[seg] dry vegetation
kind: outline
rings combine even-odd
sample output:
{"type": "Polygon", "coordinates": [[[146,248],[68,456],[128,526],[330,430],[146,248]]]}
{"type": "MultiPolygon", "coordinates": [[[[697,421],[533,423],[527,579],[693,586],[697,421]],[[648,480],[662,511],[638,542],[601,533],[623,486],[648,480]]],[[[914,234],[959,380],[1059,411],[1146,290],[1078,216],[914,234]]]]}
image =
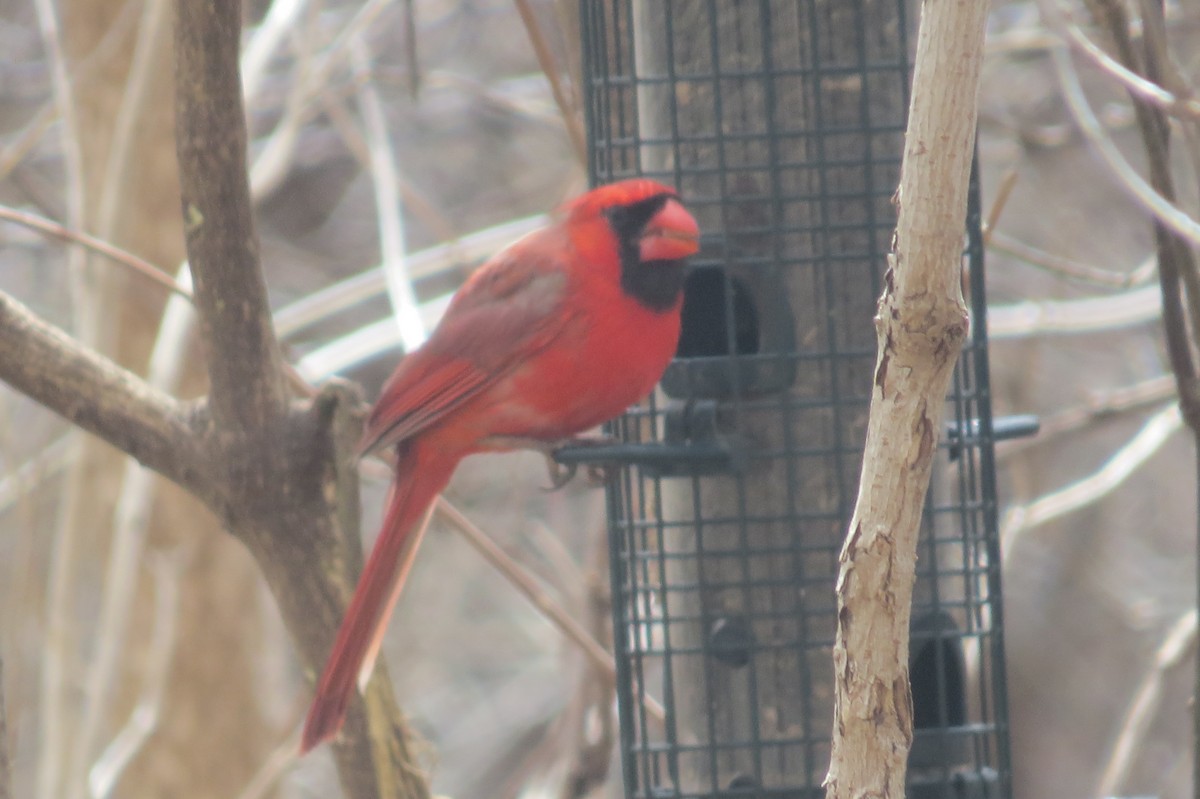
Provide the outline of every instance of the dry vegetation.
{"type": "MultiPolygon", "coordinates": [[[[988,261],[996,412],[1042,414],[1041,436],[1001,447],[1009,688],[1017,796],[1190,795],[1189,698],[1196,647],[1196,475],[1160,323],[1153,233],[1144,205],[1096,154],[1101,139],[1146,175],[1145,149],[1126,90],[1110,68],[1077,47],[1056,58],[1057,30],[1073,21],[1099,48],[1115,53],[1110,34],[1080,6],[1066,22],[1037,14],[1041,2],[994,2],[979,124],[986,208],[992,209],[988,261]]],[[[577,103],[569,3],[528,2],[563,81],[556,100],[514,0],[414,0],[410,2],[250,2],[243,66],[251,132],[252,187],[271,299],[288,356],[308,381],[338,371],[374,389],[392,365],[403,333],[389,318],[391,307],[435,306],[479,257],[522,229],[486,230],[540,212],[584,184],[574,141],[560,109],[577,103]]],[[[296,765],[283,756],[309,694],[292,645],[251,558],[197,504],[70,431],[62,420],[7,389],[0,396],[0,641],[13,796],[258,796],[280,782],[286,795],[330,795],[338,779],[326,753],[296,765]]],[[[0,229],[0,289],[180,397],[203,392],[201,361],[181,299],[165,307],[166,291],[104,258],[44,236],[12,212],[35,214],[131,251],[173,276],[184,254],[170,123],[169,2],[5,0],[0,4],[0,204],[7,221],[0,229]]],[[[439,515],[386,643],[396,694],[426,745],[420,753],[437,793],[459,798],[618,795],[615,781],[594,782],[613,756],[604,673],[439,515]]],[[[506,570],[532,574],[539,594],[605,641],[603,497],[583,486],[544,496],[540,460],[514,456],[468,463],[448,493],[509,555],[506,570]]],[[[1167,5],[1165,49],[1175,64],[1162,85],[1183,99],[1200,83],[1200,5],[1182,0],[1167,5]]],[[[1196,225],[1200,115],[1194,101],[1171,103],[1176,204],[1196,225]]],[[[373,531],[387,473],[364,465],[363,531],[373,531]]]]}

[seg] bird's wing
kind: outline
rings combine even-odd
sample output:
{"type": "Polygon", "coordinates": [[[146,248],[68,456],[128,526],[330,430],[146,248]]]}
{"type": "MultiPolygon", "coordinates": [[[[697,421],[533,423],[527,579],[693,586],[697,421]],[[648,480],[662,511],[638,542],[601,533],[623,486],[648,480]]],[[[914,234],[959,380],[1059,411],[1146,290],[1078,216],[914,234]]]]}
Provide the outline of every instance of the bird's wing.
{"type": "Polygon", "coordinates": [[[364,453],[408,439],[435,424],[486,389],[520,363],[556,340],[572,321],[563,304],[568,278],[560,257],[548,255],[561,240],[533,234],[500,253],[468,280],[455,296],[429,342],[403,360],[384,387],[368,421],[360,449],[364,453]]]}

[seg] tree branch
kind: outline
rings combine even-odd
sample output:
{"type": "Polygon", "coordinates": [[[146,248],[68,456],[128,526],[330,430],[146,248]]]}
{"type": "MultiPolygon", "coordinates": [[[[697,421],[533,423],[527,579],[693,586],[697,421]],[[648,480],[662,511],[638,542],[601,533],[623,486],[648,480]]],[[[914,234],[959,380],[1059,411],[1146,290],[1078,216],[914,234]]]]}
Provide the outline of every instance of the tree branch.
{"type": "MultiPolygon", "coordinates": [[[[1200,480],[1200,386],[1195,355],[1200,342],[1200,272],[1190,242],[1156,216],[1153,221],[1161,291],[1166,349],[1176,383],[1180,411],[1192,433],[1196,478],[1200,480]]],[[[1187,84],[1173,63],[1168,48],[1162,8],[1153,3],[1141,2],[1143,29],[1143,51],[1136,50],[1126,8],[1114,0],[1089,0],[1088,7],[1112,38],[1120,61],[1125,68],[1158,86],[1164,86],[1177,91],[1186,90],[1187,84]]],[[[1130,93],[1148,161],[1151,187],[1165,200],[1177,205],[1170,160],[1170,122],[1165,110],[1131,88],[1130,93]]],[[[1193,714],[1193,787],[1200,790],[1200,714],[1193,714]]],[[[1200,691],[1200,665],[1198,661],[1193,679],[1195,689],[1200,691]]]]}
{"type": "Polygon", "coordinates": [[[14,298],[0,292],[0,352],[12,353],[12,357],[0,358],[0,379],[73,423],[90,432],[212,504],[219,492],[210,480],[197,434],[197,406],[189,406],[149,386],[141,379],[42,320],[14,298]]]}
{"type": "Polygon", "coordinates": [[[176,4],[177,144],[187,249],[193,274],[196,301],[206,342],[213,418],[220,428],[263,432],[285,412],[285,393],[279,349],[272,326],[254,227],[246,167],[246,131],[238,66],[241,20],[240,0],[216,0],[204,3],[181,0],[176,4]]]}
{"type": "Polygon", "coordinates": [[[969,174],[973,154],[987,3],[974,0],[923,2],[898,203],[899,216],[883,294],[876,318],[878,354],[861,479],[854,516],[839,559],[837,631],[833,655],[835,670],[835,715],[830,766],[825,782],[829,799],[869,796],[902,797],[913,732],[912,701],[908,670],[909,629],[918,534],[950,378],[969,325],[961,293],[960,266],[969,174]]]}
{"type": "MultiPolygon", "coordinates": [[[[1155,218],[1153,225],[1158,260],[1166,349],[1176,380],[1181,409],[1194,434],[1200,434],[1200,385],[1193,356],[1195,323],[1200,320],[1200,272],[1187,240],[1155,218]]],[[[1145,16],[1144,57],[1140,57],[1130,30],[1130,22],[1124,6],[1112,0],[1090,0],[1089,7],[1096,20],[1113,40],[1119,62],[1133,73],[1159,85],[1164,83],[1164,71],[1169,65],[1161,19],[1156,22],[1153,12],[1145,16]]],[[[1177,203],[1170,162],[1170,127],[1165,111],[1130,89],[1130,96],[1147,157],[1151,186],[1168,202],[1177,203]]]]}
{"type": "MultiPolygon", "coordinates": [[[[228,501],[215,509],[232,533],[245,543],[263,570],[308,672],[317,675],[330,649],[360,568],[357,480],[351,452],[361,431],[360,400],[342,387],[328,384],[322,394],[288,405],[278,343],[272,325],[253,223],[246,160],[246,131],[238,67],[241,15],[240,0],[178,0],[176,37],[177,145],[187,248],[195,284],[195,298],[207,347],[211,410],[217,435],[208,441],[228,501]]],[[[379,669],[363,700],[352,701],[341,738],[333,749],[345,795],[352,798],[428,799],[428,787],[409,750],[409,736],[391,693],[385,669],[379,669]]]]}
{"type": "MultiPolygon", "coordinates": [[[[40,319],[15,300],[0,293],[0,379],[194,493],[246,545],[261,566],[310,675],[319,672],[349,600],[360,565],[357,482],[352,454],[361,430],[361,397],[343,386],[329,383],[319,395],[287,403],[281,357],[271,322],[254,230],[246,174],[246,136],[237,66],[241,18],[239,1],[177,2],[177,145],[187,238],[212,387],[207,405],[187,405],[157,390],[40,319]]],[[[428,787],[410,751],[409,736],[381,663],[364,699],[352,702],[342,738],[333,751],[347,797],[428,798],[428,787]]]]}

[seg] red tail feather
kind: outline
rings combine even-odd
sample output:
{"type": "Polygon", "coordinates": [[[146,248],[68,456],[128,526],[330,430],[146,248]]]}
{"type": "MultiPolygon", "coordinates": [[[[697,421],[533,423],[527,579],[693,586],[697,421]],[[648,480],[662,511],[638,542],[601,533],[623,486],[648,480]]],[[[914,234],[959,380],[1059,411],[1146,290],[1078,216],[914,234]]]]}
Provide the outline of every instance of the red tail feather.
{"type": "Polygon", "coordinates": [[[379,536],[364,569],[317,688],[316,694],[306,720],[301,743],[301,753],[305,753],[336,734],[342,724],[346,709],[362,672],[368,671],[372,666],[393,608],[402,588],[421,538],[418,534],[429,506],[448,481],[460,458],[439,453],[435,441],[421,441],[401,446],[398,454],[397,477],[389,496],[388,507],[379,536]]]}

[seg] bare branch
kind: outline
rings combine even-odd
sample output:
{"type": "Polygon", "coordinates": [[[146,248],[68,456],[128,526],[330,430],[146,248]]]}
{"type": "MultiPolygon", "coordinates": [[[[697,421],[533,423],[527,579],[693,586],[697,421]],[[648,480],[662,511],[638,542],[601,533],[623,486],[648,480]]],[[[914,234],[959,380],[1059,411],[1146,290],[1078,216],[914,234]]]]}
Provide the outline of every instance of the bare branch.
{"type": "Polygon", "coordinates": [[[177,4],[176,42],[177,142],[187,248],[194,279],[196,301],[208,346],[206,354],[211,385],[210,403],[215,422],[223,428],[262,431],[285,412],[285,395],[281,355],[270,321],[266,288],[259,262],[258,241],[253,226],[249,187],[246,172],[246,131],[238,65],[242,13],[238,0],[198,3],[181,0],[177,4]]]}
{"type": "Polygon", "coordinates": [[[1156,264],[1153,256],[1129,272],[1118,272],[1101,268],[1050,253],[1029,245],[1018,239],[998,231],[993,231],[989,241],[990,248],[1019,259],[1028,264],[1065,277],[1107,287],[1128,288],[1154,278],[1156,264]]]}
{"type": "Polygon", "coordinates": [[[1158,286],[1148,286],[1114,295],[1057,301],[1051,300],[1035,301],[1031,300],[996,306],[988,312],[988,336],[992,342],[1035,336],[1058,334],[1083,334],[1102,331],[1110,331],[1156,321],[1162,313],[1161,295],[1158,286]]]}
{"type": "MultiPolygon", "coordinates": [[[[436,511],[450,521],[471,546],[542,613],[571,643],[578,647],[590,664],[610,682],[615,681],[616,671],[613,656],[589,633],[587,629],[546,593],[529,573],[498,546],[493,539],[471,521],[451,503],[443,497],[439,497],[434,506],[436,511]]],[[[658,721],[666,721],[665,709],[655,698],[645,695],[644,700],[648,714],[658,721]]]]}
{"type": "MultiPolygon", "coordinates": [[[[539,215],[517,219],[471,233],[452,242],[412,253],[408,257],[409,274],[414,280],[442,274],[454,268],[465,268],[490,256],[506,244],[546,224],[547,216],[539,215]]],[[[276,325],[281,336],[287,337],[334,314],[342,312],[379,295],[387,289],[383,267],[379,266],[332,284],[280,309],[276,316],[276,325]]]]}
{"type": "Polygon", "coordinates": [[[251,172],[251,182],[255,189],[255,195],[261,197],[278,186],[291,162],[300,127],[310,118],[314,108],[313,101],[329,84],[334,70],[342,64],[348,50],[348,43],[369,27],[391,0],[365,0],[334,40],[312,63],[300,70],[300,78],[296,83],[282,118],[256,159],[251,172]]]}
{"type": "MultiPolygon", "coordinates": [[[[122,772],[157,724],[169,661],[169,656],[153,657],[158,685],[152,689],[153,679],[147,681],[147,692],[159,698],[155,703],[144,699],[121,734],[101,755],[100,746],[117,682],[122,655],[127,649],[127,636],[136,605],[139,568],[145,565],[154,498],[160,482],[153,472],[125,457],[121,482],[112,516],[112,536],[107,557],[102,595],[95,623],[96,645],[88,660],[84,692],[86,709],[76,724],[75,764],[77,792],[89,784],[92,798],[109,795],[122,772]]],[[[149,387],[171,394],[177,389],[187,359],[181,356],[194,331],[195,313],[191,303],[173,296],[164,310],[150,358],[146,379],[149,387]]],[[[171,581],[164,580],[167,561],[155,562],[154,576],[159,587],[154,641],[160,641],[159,632],[173,625],[177,614],[173,595],[181,569],[176,559],[169,563],[174,572],[171,581]],[[165,606],[172,608],[165,622],[165,606]]],[[[190,299],[190,273],[185,264],[180,270],[178,281],[190,299]]],[[[158,654],[161,648],[156,643],[150,650],[158,654]]]]}
{"type": "Polygon", "coordinates": [[[1158,192],[1141,177],[1120,151],[1093,111],[1084,93],[1080,79],[1065,48],[1061,45],[1051,51],[1064,98],[1079,129],[1095,149],[1127,194],[1170,229],[1194,244],[1200,243],[1200,224],[1158,192]]]}
{"type": "Polygon", "coordinates": [[[1098,68],[1123,84],[1132,95],[1149,102],[1169,113],[1200,117],[1200,101],[1190,97],[1180,97],[1152,80],[1148,80],[1130,69],[1106,53],[1081,30],[1079,26],[1067,20],[1058,5],[1058,0],[1040,0],[1039,6],[1042,11],[1042,17],[1052,29],[1080,51],[1098,68]]]}
{"type": "Polygon", "coordinates": [[[176,650],[176,624],[179,608],[179,583],[183,565],[181,556],[177,553],[173,556],[158,555],[150,564],[154,581],[154,621],[145,680],[138,702],[125,725],[88,770],[88,784],[91,798],[104,799],[111,794],[122,774],[153,733],[160,719],[172,657],[176,650]]]}
{"type": "Polygon", "coordinates": [[[1165,443],[1183,426],[1178,405],[1172,402],[1149,419],[1137,433],[1111,456],[1097,471],[1060,489],[1044,495],[1026,504],[1010,507],[1001,526],[1001,551],[1007,556],[1015,550],[1018,537],[1033,528],[1084,508],[1106,496],[1122,484],[1160,450],[1165,443]]]}
{"type": "Polygon", "coordinates": [[[0,293],[0,351],[10,355],[0,359],[0,379],[77,425],[99,437],[210,503],[217,495],[203,468],[204,456],[197,441],[194,411],[171,397],[153,389],[131,373],[70,338],[64,332],[42,320],[10,296],[0,293]]]}
{"type": "Polygon", "coordinates": [[[922,3],[893,249],[876,318],[878,350],[861,478],[854,514],[839,558],[837,627],[834,648],[834,719],[830,762],[825,784],[828,799],[868,796],[903,797],[908,752],[913,741],[913,711],[908,669],[909,632],[918,535],[947,389],[968,327],[960,280],[961,249],[975,136],[987,3],[922,3]]]}
{"type": "Polygon", "coordinates": [[[515,4],[520,14],[540,66],[548,81],[576,155],[581,165],[587,165],[586,140],[580,118],[568,101],[555,60],[535,15],[527,0],[515,0],[515,4]]]}
{"type": "Polygon", "coordinates": [[[243,89],[247,104],[254,103],[264,83],[264,79],[270,60],[287,35],[292,33],[300,15],[306,8],[308,0],[274,0],[255,33],[250,37],[242,58],[242,67],[243,89]]]}
{"type": "MultiPolygon", "coordinates": [[[[64,641],[71,599],[76,546],[71,511],[82,488],[82,465],[77,465],[66,484],[62,513],[56,526],[48,583],[46,664],[42,670],[39,734],[38,788],[42,796],[58,796],[66,791],[67,753],[69,736],[67,675],[71,664],[64,641]]],[[[76,109],[63,50],[57,14],[53,0],[34,0],[45,49],[50,62],[55,106],[59,120],[59,136],[63,154],[65,214],[67,226],[79,229],[83,226],[85,190],[82,147],[76,109]]],[[[82,250],[75,248],[68,252],[67,265],[76,330],[91,338],[98,314],[81,296],[86,259],[82,250]]],[[[82,450],[81,436],[72,436],[72,462],[82,464],[77,457],[82,450]]]]}
{"type": "Polygon", "coordinates": [[[1042,417],[1038,434],[1032,438],[996,443],[996,456],[998,461],[1003,461],[1023,452],[1056,442],[1064,435],[1080,430],[1099,420],[1113,418],[1121,414],[1140,411],[1151,405],[1159,405],[1176,394],[1175,379],[1173,375],[1162,375],[1132,385],[1090,392],[1083,403],[1042,417]]]}
{"type": "Polygon", "coordinates": [[[6,206],[0,206],[0,218],[24,226],[65,242],[78,245],[103,256],[160,286],[189,300],[193,297],[161,268],[128,251],[87,233],[71,229],[44,217],[6,206]]]}
{"type": "Polygon", "coordinates": [[[410,353],[425,341],[427,333],[418,310],[416,297],[408,267],[406,236],[398,182],[399,164],[389,136],[385,111],[372,79],[370,57],[366,41],[361,37],[357,37],[350,43],[352,60],[356,69],[365,76],[358,90],[358,100],[369,151],[369,172],[375,196],[381,258],[394,320],[398,326],[405,350],[410,353]]]}
{"type": "Polygon", "coordinates": [[[1019,174],[1015,167],[1009,169],[1002,177],[991,208],[981,226],[984,244],[990,244],[1001,216],[1015,187],[1019,174]]]}
{"type": "MultiPolygon", "coordinates": [[[[1184,417],[1196,436],[1200,436],[1200,386],[1197,382],[1197,368],[1193,358],[1195,326],[1200,320],[1200,274],[1189,242],[1159,218],[1155,218],[1154,227],[1163,300],[1163,317],[1168,353],[1176,377],[1178,394],[1184,417]]],[[[1152,188],[1167,201],[1176,203],[1176,193],[1171,172],[1169,148],[1170,128],[1164,112],[1132,94],[1137,118],[1148,160],[1152,188]]],[[[1149,79],[1161,83],[1167,71],[1173,71],[1166,45],[1165,23],[1159,11],[1144,3],[1143,23],[1145,56],[1142,64],[1149,79]]],[[[1107,22],[1127,67],[1137,68],[1140,62],[1132,53],[1123,7],[1112,0],[1095,0],[1100,19],[1107,22]]],[[[1176,74],[1172,83],[1183,83],[1176,74]]]]}
{"type": "Polygon", "coordinates": [[[1110,758],[1093,795],[1102,797],[1117,795],[1122,789],[1138,748],[1145,741],[1155,712],[1161,703],[1166,674],[1183,664],[1197,646],[1198,611],[1194,608],[1185,613],[1171,626],[1159,647],[1128,708],[1110,758]]]}
{"type": "MultiPolygon", "coordinates": [[[[1200,383],[1195,356],[1200,320],[1200,274],[1193,249],[1199,239],[1174,225],[1170,217],[1156,211],[1153,227],[1158,257],[1166,348],[1176,382],[1180,411],[1194,438],[1195,453],[1200,457],[1200,383]]],[[[1178,92],[1189,88],[1171,59],[1168,49],[1163,9],[1156,3],[1141,2],[1143,38],[1141,51],[1134,49],[1126,7],[1117,0],[1089,0],[1088,5],[1094,17],[1106,28],[1116,45],[1118,57],[1129,70],[1140,73],[1150,81],[1178,92]]],[[[1149,167],[1150,187],[1155,197],[1175,208],[1176,200],[1170,161],[1170,125],[1165,112],[1131,90],[1131,96],[1149,167]]],[[[1193,782],[1200,787],[1200,757],[1195,757],[1195,748],[1200,740],[1200,714],[1193,714],[1193,782]]],[[[1200,688],[1200,660],[1193,678],[1196,688],[1200,688]]]]}
{"type": "Polygon", "coordinates": [[[439,497],[435,505],[436,510],[452,523],[472,547],[500,573],[553,624],[582,651],[593,666],[605,673],[609,680],[615,680],[615,667],[612,656],[581,624],[543,590],[532,576],[506,553],[485,533],[470,521],[463,513],[442,497],[439,497]]]}
{"type": "MultiPolygon", "coordinates": [[[[262,568],[308,671],[317,672],[327,655],[359,567],[357,478],[348,465],[349,453],[361,430],[357,394],[332,384],[321,394],[289,406],[285,400],[284,370],[270,315],[254,229],[246,164],[246,132],[238,69],[241,12],[239,0],[216,0],[206,3],[178,0],[176,36],[177,140],[185,228],[197,306],[208,345],[211,413],[218,435],[209,440],[228,501],[211,504],[229,529],[245,543],[262,568]]],[[[382,667],[361,701],[353,702],[334,754],[346,796],[428,798],[428,788],[409,751],[408,736],[382,667]]],[[[368,0],[350,24],[360,23],[382,6],[379,0],[368,0]]]]}
{"type": "MultiPolygon", "coordinates": [[[[159,54],[167,43],[165,34],[170,23],[169,0],[153,0],[144,3],[133,52],[120,103],[112,128],[111,139],[95,214],[95,229],[99,237],[106,240],[113,238],[122,214],[127,208],[125,197],[131,182],[131,171],[135,162],[135,132],[144,122],[146,105],[151,99],[151,87],[156,65],[160,62],[159,54]]],[[[76,761],[75,768],[84,765],[76,761]]]]}
{"type": "Polygon", "coordinates": [[[276,746],[248,783],[239,793],[237,799],[261,799],[270,795],[287,772],[298,760],[299,742],[303,719],[302,715],[292,727],[292,733],[276,746]]]}

